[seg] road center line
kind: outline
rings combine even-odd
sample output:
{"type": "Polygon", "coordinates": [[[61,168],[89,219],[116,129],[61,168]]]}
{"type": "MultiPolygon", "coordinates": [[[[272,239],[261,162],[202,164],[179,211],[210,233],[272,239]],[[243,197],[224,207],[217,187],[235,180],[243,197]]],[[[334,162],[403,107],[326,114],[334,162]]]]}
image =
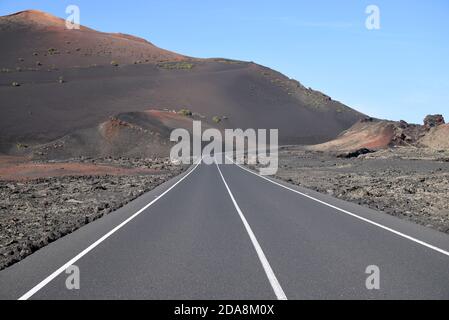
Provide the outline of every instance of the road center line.
{"type": "Polygon", "coordinates": [[[245,217],[237,203],[223,175],[218,165],[215,160],[216,166],[224,184],[235,207],[241,219],[248,234],[255,249],[268,279],[275,293],[278,300],[288,300],[269,263],[257,239],[245,217]]]}
{"type": "Polygon", "coordinates": [[[121,223],[92,244],[58,269],[34,287],[17,300],[27,300],[39,291],[69,267],[88,253],[124,226],[143,212],[160,199],[180,183],[190,175],[199,165],[203,161],[200,159],[193,169],[192,169],[174,184],[169,188],[145,206],[134,214],[121,223]]]}
{"type": "Polygon", "coordinates": [[[294,189],[286,186],[250,170],[234,162],[234,160],[226,156],[229,160],[242,169],[246,171],[278,186],[298,194],[324,205],[334,209],[358,219],[373,225],[390,232],[421,245],[428,248],[438,252],[449,257],[449,252],[445,250],[413,237],[400,232],[376,222],[360,216],[346,210],[340,208],[318,199],[294,189]]]}

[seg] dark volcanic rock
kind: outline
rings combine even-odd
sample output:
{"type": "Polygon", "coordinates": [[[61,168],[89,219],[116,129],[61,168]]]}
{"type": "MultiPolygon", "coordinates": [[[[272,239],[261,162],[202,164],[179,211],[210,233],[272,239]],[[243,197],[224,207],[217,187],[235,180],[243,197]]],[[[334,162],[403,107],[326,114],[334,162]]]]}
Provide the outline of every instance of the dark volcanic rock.
{"type": "Polygon", "coordinates": [[[17,262],[44,246],[109,213],[118,209],[139,196],[182,172],[185,167],[172,165],[166,160],[142,159],[125,160],[121,159],[109,159],[110,164],[138,167],[146,166],[152,169],[152,173],[136,175],[68,176],[44,178],[22,181],[8,181],[0,180],[0,270],[17,262]]]}
{"type": "Polygon", "coordinates": [[[342,158],[356,158],[362,155],[375,152],[376,151],[371,150],[367,148],[362,148],[353,152],[345,153],[337,155],[337,157],[342,158]]]}
{"type": "Polygon", "coordinates": [[[424,120],[424,126],[428,129],[439,126],[440,125],[445,124],[445,121],[443,116],[441,115],[428,115],[424,120]]]}
{"type": "Polygon", "coordinates": [[[418,223],[449,234],[449,164],[444,160],[449,158],[449,150],[442,152],[436,150],[412,147],[401,147],[382,150],[360,156],[356,158],[336,158],[332,153],[318,152],[313,152],[297,147],[285,147],[280,149],[279,158],[279,169],[276,177],[291,183],[355,203],[418,223]]]}

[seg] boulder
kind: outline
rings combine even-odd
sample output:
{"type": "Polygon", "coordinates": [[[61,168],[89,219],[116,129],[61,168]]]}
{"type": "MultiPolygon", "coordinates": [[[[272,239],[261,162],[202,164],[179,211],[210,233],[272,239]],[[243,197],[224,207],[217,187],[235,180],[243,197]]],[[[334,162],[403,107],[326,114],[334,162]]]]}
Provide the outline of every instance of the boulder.
{"type": "Polygon", "coordinates": [[[424,126],[428,129],[439,126],[440,125],[445,124],[445,121],[443,116],[441,115],[429,115],[425,117],[424,122],[424,126]]]}

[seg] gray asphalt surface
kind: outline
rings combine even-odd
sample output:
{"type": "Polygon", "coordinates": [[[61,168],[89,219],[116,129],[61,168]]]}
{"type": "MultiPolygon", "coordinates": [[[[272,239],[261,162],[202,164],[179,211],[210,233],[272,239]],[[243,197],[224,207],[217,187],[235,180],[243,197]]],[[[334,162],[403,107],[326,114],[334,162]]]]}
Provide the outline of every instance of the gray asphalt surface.
{"type": "MultiPolygon", "coordinates": [[[[276,294],[247,231],[216,166],[201,164],[196,169],[157,188],[119,210],[53,243],[0,273],[0,299],[18,299],[92,244],[170,188],[162,197],[75,262],[80,271],[80,290],[67,290],[65,283],[68,276],[64,271],[40,287],[30,298],[39,299],[276,299],[276,294]]],[[[220,165],[221,172],[238,206],[252,230],[274,274],[288,299],[449,299],[449,256],[433,249],[272,183],[235,165],[220,165]],[[371,264],[380,268],[380,290],[368,290],[364,284],[368,275],[365,271],[371,264]]],[[[445,251],[449,251],[449,237],[444,234],[365,208],[304,189],[277,182],[293,189],[445,251]]]]}

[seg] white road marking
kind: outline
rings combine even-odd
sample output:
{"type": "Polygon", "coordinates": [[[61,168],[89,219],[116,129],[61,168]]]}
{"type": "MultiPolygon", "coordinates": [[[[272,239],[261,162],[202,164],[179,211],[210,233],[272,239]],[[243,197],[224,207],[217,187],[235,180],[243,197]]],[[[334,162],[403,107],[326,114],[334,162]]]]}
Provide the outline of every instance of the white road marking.
{"type": "Polygon", "coordinates": [[[293,192],[303,196],[317,202],[334,209],[351,216],[373,225],[390,232],[421,245],[428,248],[438,252],[449,257],[449,252],[445,250],[405,234],[368,219],[360,216],[348,211],[335,206],[306,194],[294,189],[267,178],[267,177],[259,175],[259,174],[248,169],[236,163],[230,158],[227,155],[226,157],[230,160],[236,165],[242,169],[263,179],[276,185],[293,192]]]}
{"type": "Polygon", "coordinates": [[[278,300],[288,300],[269,263],[258,241],[245,217],[237,203],[223,175],[217,163],[215,162],[216,166],[225,186],[234,205],[241,219],[248,234],[255,249],[268,279],[273,289],[278,300]]]}
{"type": "Polygon", "coordinates": [[[202,160],[201,158],[193,169],[192,169],[178,181],[165,191],[141,209],[131,216],[107,233],[84,250],[62,266],[38,284],[18,299],[19,300],[27,300],[39,291],[69,267],[88,253],[120,229],[147,209],[170,191],[185,179],[198,167],[202,160]]]}

